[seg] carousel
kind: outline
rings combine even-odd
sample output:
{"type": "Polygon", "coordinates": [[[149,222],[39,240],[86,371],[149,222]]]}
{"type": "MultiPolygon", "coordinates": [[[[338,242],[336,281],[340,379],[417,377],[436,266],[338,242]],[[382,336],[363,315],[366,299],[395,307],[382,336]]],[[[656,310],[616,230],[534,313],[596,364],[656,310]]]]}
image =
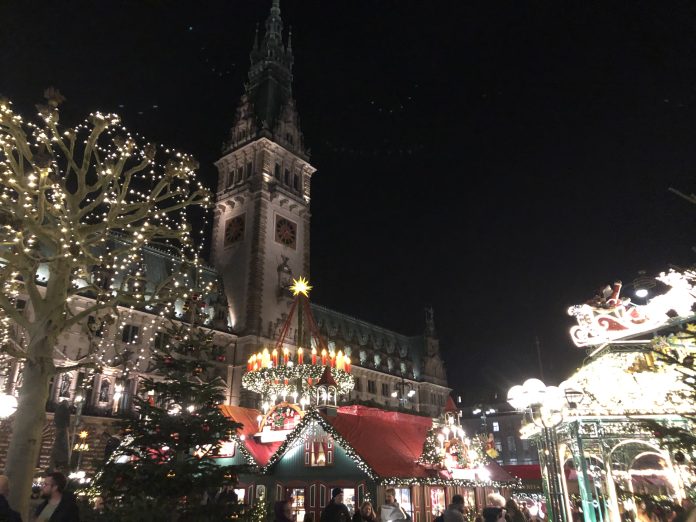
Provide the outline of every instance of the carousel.
{"type": "Polygon", "coordinates": [[[547,386],[536,378],[509,389],[508,400],[512,406],[525,413],[526,422],[521,431],[523,438],[531,439],[538,446],[544,486],[551,520],[570,521],[582,516],[586,522],[618,522],[627,518],[642,519],[646,502],[683,504],[694,484],[693,455],[680,450],[678,442],[670,433],[691,433],[694,413],[694,357],[696,353],[693,328],[688,323],[694,319],[692,308],[696,300],[696,273],[671,271],[658,276],[654,285],[655,296],[640,306],[620,296],[621,284],[617,283],[585,304],[572,307],[569,311],[579,323],[570,330],[576,346],[588,349],[589,355],[582,367],[558,386],[547,386]]]}

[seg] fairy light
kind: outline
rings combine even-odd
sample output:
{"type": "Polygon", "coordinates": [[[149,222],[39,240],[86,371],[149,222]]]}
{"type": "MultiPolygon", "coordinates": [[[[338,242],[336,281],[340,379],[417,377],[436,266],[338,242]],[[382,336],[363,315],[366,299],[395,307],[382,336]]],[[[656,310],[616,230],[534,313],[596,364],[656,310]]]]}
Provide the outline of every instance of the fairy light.
{"type": "MultiPolygon", "coordinates": [[[[27,297],[30,309],[36,293],[43,296],[55,281],[48,280],[49,268],[59,261],[69,274],[59,334],[94,317],[102,334],[90,340],[88,355],[75,360],[66,359],[56,365],[78,367],[84,363],[95,367],[82,370],[89,377],[98,371],[125,378],[141,370],[156,349],[151,348],[163,320],[172,316],[177,296],[199,286],[199,291],[208,291],[210,283],[205,283],[203,272],[213,273],[201,263],[206,225],[195,230],[186,221],[187,207],[202,206],[207,225],[212,196],[195,177],[196,163],[190,156],[144,140],[121,125],[118,115],[94,112],[83,123],[71,128],[60,127],[58,105],[64,100],[58,91],[46,91],[47,104],[39,107],[39,123],[22,120],[8,100],[0,98],[0,199],[5,217],[0,224],[0,244],[4,250],[0,276],[4,297],[0,303],[0,342],[17,347],[11,354],[20,358],[26,355],[27,321],[21,319],[15,309],[18,296],[27,297]],[[191,267],[191,274],[176,269],[155,285],[145,273],[145,250],[174,260],[177,267],[191,267]],[[123,329],[127,323],[139,326],[138,338],[122,342],[123,329]],[[13,161],[15,151],[23,151],[23,163],[13,161]],[[131,354],[122,361],[124,348],[131,354]]],[[[6,371],[13,359],[2,353],[0,367],[6,371]]],[[[89,386],[85,378],[80,388],[89,386]]]]}

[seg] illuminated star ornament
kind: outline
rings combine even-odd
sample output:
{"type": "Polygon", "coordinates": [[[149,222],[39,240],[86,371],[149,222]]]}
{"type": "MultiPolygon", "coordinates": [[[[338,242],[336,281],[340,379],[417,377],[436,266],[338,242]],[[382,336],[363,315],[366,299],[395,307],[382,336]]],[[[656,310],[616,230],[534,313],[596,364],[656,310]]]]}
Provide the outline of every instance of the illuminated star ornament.
{"type": "Polygon", "coordinates": [[[302,275],[299,279],[293,279],[293,283],[290,289],[295,297],[301,294],[308,298],[308,293],[312,290],[312,286],[309,285],[309,281],[305,279],[302,275]]]}

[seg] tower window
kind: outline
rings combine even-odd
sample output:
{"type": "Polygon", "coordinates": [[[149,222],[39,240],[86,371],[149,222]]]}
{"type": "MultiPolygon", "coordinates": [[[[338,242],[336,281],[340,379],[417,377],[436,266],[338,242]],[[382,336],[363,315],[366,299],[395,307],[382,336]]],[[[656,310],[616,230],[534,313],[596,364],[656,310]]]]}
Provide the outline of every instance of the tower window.
{"type": "Polygon", "coordinates": [[[252,168],[253,168],[251,160],[246,163],[246,177],[247,179],[251,177],[252,173],[252,168]]]}
{"type": "Polygon", "coordinates": [[[227,174],[227,180],[226,187],[229,187],[233,185],[234,183],[235,170],[230,170],[227,174]]]}
{"type": "Polygon", "coordinates": [[[293,177],[293,187],[295,190],[299,190],[299,176],[296,174],[294,174],[293,177]]]}
{"type": "Polygon", "coordinates": [[[293,144],[293,137],[291,133],[286,133],[286,139],[288,143],[293,144]]]}
{"type": "Polygon", "coordinates": [[[237,173],[237,181],[239,182],[243,180],[243,167],[239,167],[237,173]]]}
{"type": "Polygon", "coordinates": [[[285,169],[284,172],[284,181],[285,185],[289,186],[290,184],[290,173],[289,169],[285,169]]]}
{"type": "Polygon", "coordinates": [[[274,169],[274,177],[280,181],[281,177],[281,167],[279,163],[276,163],[274,169]]]}

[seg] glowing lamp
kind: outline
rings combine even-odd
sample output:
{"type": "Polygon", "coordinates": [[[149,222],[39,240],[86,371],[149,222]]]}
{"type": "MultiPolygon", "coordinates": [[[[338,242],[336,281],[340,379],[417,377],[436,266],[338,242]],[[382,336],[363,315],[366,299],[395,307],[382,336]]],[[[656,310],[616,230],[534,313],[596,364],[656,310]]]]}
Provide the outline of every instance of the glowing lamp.
{"type": "Polygon", "coordinates": [[[0,394],[0,419],[5,419],[14,413],[17,408],[17,398],[13,395],[9,395],[2,393],[4,394],[0,394]]]}

